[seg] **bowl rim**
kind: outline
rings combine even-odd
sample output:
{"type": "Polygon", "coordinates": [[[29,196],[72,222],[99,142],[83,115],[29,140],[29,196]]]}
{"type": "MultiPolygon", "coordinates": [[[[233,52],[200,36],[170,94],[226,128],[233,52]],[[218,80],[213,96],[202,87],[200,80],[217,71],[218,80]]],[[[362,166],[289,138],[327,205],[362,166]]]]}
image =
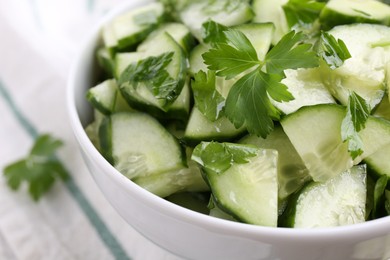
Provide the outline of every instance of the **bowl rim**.
{"type": "Polygon", "coordinates": [[[66,97],[67,109],[68,115],[73,133],[77,140],[81,149],[98,161],[104,172],[110,172],[111,178],[122,185],[149,207],[156,209],[161,213],[178,221],[201,227],[222,234],[226,234],[255,239],[261,237],[266,237],[270,239],[283,239],[291,241],[304,241],[309,243],[315,239],[320,239],[324,241],[343,241],[347,238],[355,237],[356,239],[361,240],[378,237],[378,235],[386,235],[390,234],[390,216],[355,224],[335,227],[306,229],[300,228],[268,227],[236,222],[213,217],[182,207],[157,196],[146,190],[140,187],[124,176],[117,170],[99,153],[90,140],[85,132],[78,112],[76,106],[75,93],[77,74],[81,67],[83,67],[85,53],[87,49],[95,44],[102,26],[116,16],[124,11],[153,2],[153,0],[134,0],[129,2],[123,3],[117,6],[107,13],[87,36],[85,40],[82,44],[71,67],[68,77],[66,97]]]}

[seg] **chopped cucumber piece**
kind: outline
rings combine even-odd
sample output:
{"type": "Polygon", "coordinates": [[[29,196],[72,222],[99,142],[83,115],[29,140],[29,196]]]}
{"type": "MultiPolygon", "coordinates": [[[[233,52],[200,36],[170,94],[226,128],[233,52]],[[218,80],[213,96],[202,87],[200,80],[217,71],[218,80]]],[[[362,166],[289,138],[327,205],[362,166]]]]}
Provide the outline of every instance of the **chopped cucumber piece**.
{"type": "Polygon", "coordinates": [[[164,23],[157,29],[150,34],[142,43],[138,45],[137,50],[139,52],[148,52],[152,48],[156,46],[156,42],[158,41],[162,34],[167,33],[172,36],[172,37],[183,49],[188,54],[195,45],[195,40],[188,28],[184,25],[180,23],[164,23]]]}
{"type": "Polygon", "coordinates": [[[222,24],[226,26],[230,26],[242,24],[247,22],[251,20],[253,16],[253,12],[251,7],[248,1],[230,0],[210,1],[202,0],[198,1],[191,2],[180,11],[180,18],[183,23],[187,26],[195,37],[201,42],[203,37],[201,31],[202,24],[210,19],[218,23],[222,24]]]}
{"type": "Polygon", "coordinates": [[[203,140],[204,141],[213,141],[211,140],[220,141],[225,141],[230,140],[239,136],[245,133],[245,126],[237,129],[224,115],[220,118],[213,122],[208,119],[200,112],[198,108],[193,107],[190,116],[184,135],[184,139],[191,144],[196,144],[203,140]]]}
{"type": "Polygon", "coordinates": [[[194,191],[198,192],[203,191],[207,191],[209,190],[199,171],[193,171],[192,167],[186,168],[184,167],[176,170],[172,170],[151,175],[138,177],[133,179],[134,182],[138,184],[138,185],[160,197],[166,197],[170,195],[174,194],[178,192],[190,191],[194,191]]]}
{"type": "Polygon", "coordinates": [[[107,160],[111,162],[116,169],[130,179],[143,176],[149,176],[170,171],[175,171],[184,167],[182,150],[177,140],[155,119],[149,115],[139,112],[123,112],[114,114],[105,118],[101,124],[99,131],[100,144],[102,153],[107,160]]]}
{"type": "Polygon", "coordinates": [[[265,57],[271,45],[272,38],[274,34],[275,28],[274,23],[253,23],[249,24],[243,24],[232,27],[242,32],[248,39],[256,50],[257,54],[259,60],[264,60],[265,57]]]}
{"type": "Polygon", "coordinates": [[[295,201],[291,201],[289,207],[285,212],[288,216],[287,224],[295,228],[303,228],[330,227],[360,223],[365,221],[366,193],[366,170],[364,165],[356,166],[342,173],[335,176],[324,183],[319,183],[313,182],[303,188],[297,197],[295,201]]]}
{"type": "Polygon", "coordinates": [[[156,28],[164,19],[164,8],[162,4],[157,2],[155,3],[151,3],[143,7],[132,10],[116,17],[105,26],[103,28],[102,36],[106,47],[111,50],[116,49],[122,50],[132,48],[146,38],[148,34],[156,28]]]}
{"type": "Polygon", "coordinates": [[[357,23],[374,23],[381,24],[390,25],[390,6],[384,3],[374,0],[366,0],[362,1],[352,0],[329,0],[323,9],[320,15],[320,19],[323,29],[326,30],[338,25],[357,23]]]}
{"type": "MultiPolygon", "coordinates": [[[[137,63],[131,62],[128,66],[136,65],[137,66],[143,61],[149,58],[155,58],[162,54],[171,52],[174,54],[166,68],[168,75],[173,79],[176,90],[179,96],[182,91],[186,78],[186,58],[182,49],[172,37],[168,33],[163,33],[158,37],[159,45],[154,47],[153,49],[149,49],[148,52],[136,52],[136,54],[126,54],[129,55],[124,57],[118,56],[122,59],[117,61],[119,73],[122,76],[124,72],[119,69],[125,67],[123,60],[130,61],[142,57],[137,63]]],[[[158,117],[167,117],[167,112],[174,101],[174,100],[156,97],[150,89],[154,87],[153,79],[140,82],[125,82],[119,86],[122,94],[129,104],[133,107],[140,110],[145,110],[158,117]]],[[[165,86],[160,86],[161,88],[165,86]]]]}
{"type": "Polygon", "coordinates": [[[318,67],[313,69],[303,69],[293,70],[289,69],[284,71],[286,77],[281,82],[287,86],[289,92],[293,95],[294,99],[290,101],[286,102],[278,102],[271,99],[272,104],[286,115],[292,113],[296,111],[303,106],[307,106],[319,104],[335,103],[334,99],[326,87],[322,82],[320,70],[318,67]]]}
{"type": "Polygon", "coordinates": [[[115,112],[126,111],[130,111],[132,110],[126,102],[122,96],[118,88],[116,81],[113,79],[108,79],[89,89],[87,93],[87,98],[91,105],[102,113],[108,115],[115,112]]]}
{"type": "Polygon", "coordinates": [[[115,64],[114,60],[106,47],[100,47],[97,52],[97,59],[98,63],[108,77],[113,77],[114,75],[115,64]]]}
{"type": "Polygon", "coordinates": [[[265,139],[253,135],[249,135],[240,140],[239,143],[256,145],[258,147],[264,149],[273,149],[278,151],[278,187],[279,185],[278,193],[279,199],[283,200],[302,187],[305,183],[311,179],[307,169],[299,155],[283,130],[281,126],[276,126],[273,132],[265,139]]]}
{"type": "Polygon", "coordinates": [[[333,95],[343,104],[347,104],[350,91],[354,91],[366,100],[372,109],[381,101],[385,91],[385,68],[390,60],[390,45],[378,45],[378,43],[390,38],[390,27],[372,24],[355,24],[351,25],[347,25],[337,26],[328,32],[337,39],[341,39],[346,45],[352,57],[344,61],[343,65],[333,70],[323,68],[323,81],[333,95]]]}
{"type": "Polygon", "coordinates": [[[255,15],[252,21],[260,23],[268,22],[272,22],[275,26],[275,32],[272,39],[272,44],[276,44],[289,30],[289,28],[284,11],[282,6],[288,2],[288,0],[253,0],[253,8],[255,15]]]}
{"type": "Polygon", "coordinates": [[[223,144],[202,142],[195,148],[192,159],[199,163],[202,167],[204,175],[212,191],[213,198],[218,207],[240,220],[248,223],[265,226],[271,226],[275,227],[277,225],[278,211],[277,155],[277,151],[257,148],[253,146],[228,143],[223,144]]]}
{"type": "Polygon", "coordinates": [[[341,140],[341,125],[346,113],[344,107],[333,104],[323,104],[309,107],[304,107],[294,113],[287,116],[281,120],[282,127],[302,159],[309,171],[309,173],[315,181],[323,182],[343,172],[380,149],[390,143],[390,122],[370,116],[367,120],[365,128],[358,132],[363,144],[363,154],[358,157],[353,161],[348,151],[348,143],[341,140]]]}
{"type": "Polygon", "coordinates": [[[385,175],[389,177],[390,179],[390,160],[388,159],[390,152],[390,144],[388,144],[374,153],[364,159],[364,161],[367,165],[368,168],[370,172],[372,172],[379,177],[385,175]]]}
{"type": "Polygon", "coordinates": [[[210,48],[210,46],[203,44],[198,44],[198,45],[194,47],[189,56],[189,68],[188,72],[189,72],[191,76],[193,76],[198,72],[201,70],[204,71],[208,71],[207,66],[204,62],[202,55],[203,53],[207,52],[210,48]]]}

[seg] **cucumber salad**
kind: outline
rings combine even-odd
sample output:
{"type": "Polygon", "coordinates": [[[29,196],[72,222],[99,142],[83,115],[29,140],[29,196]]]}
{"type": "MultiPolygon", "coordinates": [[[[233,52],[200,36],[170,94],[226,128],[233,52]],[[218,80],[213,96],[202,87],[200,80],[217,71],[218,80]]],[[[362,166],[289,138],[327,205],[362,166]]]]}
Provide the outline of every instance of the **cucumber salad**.
{"type": "Polygon", "coordinates": [[[143,188],[178,205],[215,217],[261,226],[305,228],[329,227],[353,224],[388,216],[390,212],[390,9],[388,1],[364,0],[217,0],[160,0],[123,13],[104,25],[101,31],[101,42],[96,51],[99,74],[98,81],[85,94],[94,111],[94,120],[86,129],[89,137],[101,154],[122,174],[143,188]]]}

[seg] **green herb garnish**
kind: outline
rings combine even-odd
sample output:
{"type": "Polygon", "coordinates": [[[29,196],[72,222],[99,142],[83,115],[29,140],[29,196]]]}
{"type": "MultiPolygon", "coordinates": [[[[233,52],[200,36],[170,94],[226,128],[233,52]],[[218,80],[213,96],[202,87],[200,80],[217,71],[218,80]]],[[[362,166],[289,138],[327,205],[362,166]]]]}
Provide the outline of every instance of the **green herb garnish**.
{"type": "Polygon", "coordinates": [[[174,53],[175,52],[167,52],[157,56],[152,56],[134,63],[130,64],[122,73],[119,78],[118,83],[119,86],[123,84],[132,84],[136,88],[140,83],[144,84],[157,99],[161,99],[166,101],[166,104],[170,104],[174,102],[180,93],[182,86],[179,86],[178,82],[170,76],[167,70],[167,66],[171,63],[174,53]]]}
{"type": "Polygon", "coordinates": [[[326,32],[322,32],[321,34],[319,54],[328,65],[331,69],[335,69],[339,67],[343,64],[345,60],[346,60],[352,57],[348,50],[344,42],[340,39],[336,40],[332,35],[326,32]]]}
{"type": "Polygon", "coordinates": [[[341,133],[343,142],[348,141],[348,149],[353,159],[354,159],[363,153],[363,144],[361,139],[357,133],[363,129],[367,120],[370,114],[370,108],[364,99],[354,92],[350,93],[348,102],[346,115],[342,122],[341,129],[341,133]]]}
{"type": "Polygon", "coordinates": [[[216,37],[220,40],[212,43],[212,49],[202,55],[205,63],[209,69],[215,71],[216,75],[230,79],[235,77],[239,78],[230,91],[227,98],[225,110],[226,115],[229,119],[237,128],[245,124],[249,132],[265,138],[274,129],[273,119],[279,119],[279,113],[276,108],[272,105],[268,95],[280,102],[293,100],[293,96],[288,91],[286,86],[280,82],[284,77],[284,69],[308,68],[318,66],[319,62],[316,53],[311,50],[312,45],[301,43],[304,38],[303,33],[298,33],[292,31],[283,37],[267,54],[263,61],[259,60],[255,49],[247,37],[241,31],[230,28],[226,30],[214,29],[219,27],[213,26],[204,26],[205,29],[210,28],[215,31],[222,31],[225,36],[226,40],[222,37],[216,37]]]}
{"type": "Polygon", "coordinates": [[[257,155],[258,150],[255,146],[232,143],[205,142],[204,142],[202,142],[196,146],[193,152],[191,159],[197,162],[201,165],[219,174],[223,173],[231,167],[235,163],[244,164],[249,162],[249,158],[253,157],[257,155]]]}
{"type": "Polygon", "coordinates": [[[3,172],[7,180],[8,186],[15,190],[17,190],[23,182],[27,182],[29,186],[29,193],[34,200],[39,200],[43,194],[49,190],[54,183],[56,178],[64,180],[70,178],[66,170],[60,161],[55,157],[54,153],[62,144],[61,140],[56,139],[49,135],[45,134],[38,137],[35,142],[30,152],[26,158],[17,161],[5,167],[3,172]]]}
{"type": "Polygon", "coordinates": [[[194,75],[194,78],[191,83],[192,88],[196,106],[210,121],[214,121],[220,118],[224,114],[223,109],[225,105],[225,98],[217,91],[215,82],[216,78],[214,71],[208,71],[207,75],[204,71],[200,71],[194,75]]]}
{"type": "Polygon", "coordinates": [[[290,0],[282,6],[286,16],[287,22],[290,28],[299,27],[304,27],[311,26],[317,20],[319,16],[321,11],[326,4],[323,2],[319,2],[311,0],[290,0]]]}

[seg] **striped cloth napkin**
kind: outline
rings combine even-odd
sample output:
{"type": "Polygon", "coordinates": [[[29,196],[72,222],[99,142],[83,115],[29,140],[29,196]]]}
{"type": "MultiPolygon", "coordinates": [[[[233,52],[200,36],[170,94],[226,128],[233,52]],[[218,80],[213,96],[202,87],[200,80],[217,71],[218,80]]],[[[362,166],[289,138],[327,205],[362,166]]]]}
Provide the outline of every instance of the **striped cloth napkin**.
{"type": "Polygon", "coordinates": [[[72,177],[66,182],[57,181],[47,194],[37,202],[31,199],[25,186],[15,192],[7,186],[6,180],[2,173],[0,179],[0,259],[42,260],[81,259],[179,259],[148,241],[128,225],[114,210],[104,197],[91,177],[83,161],[69,124],[65,97],[67,76],[80,44],[99,18],[112,8],[124,0],[36,0],[14,1],[0,0],[0,166],[1,172],[6,165],[26,156],[36,137],[43,133],[49,133],[63,140],[64,146],[59,149],[57,155],[72,177]]]}

